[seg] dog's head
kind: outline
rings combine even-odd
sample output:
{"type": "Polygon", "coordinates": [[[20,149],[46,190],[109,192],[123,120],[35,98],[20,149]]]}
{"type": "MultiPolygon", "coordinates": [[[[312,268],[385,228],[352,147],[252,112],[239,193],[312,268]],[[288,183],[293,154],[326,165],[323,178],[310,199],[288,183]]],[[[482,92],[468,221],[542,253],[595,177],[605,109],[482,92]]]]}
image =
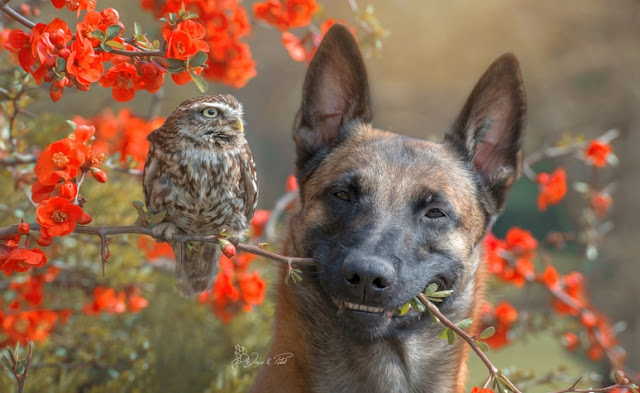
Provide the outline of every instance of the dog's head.
{"type": "Polygon", "coordinates": [[[518,176],[520,169],[522,136],[525,118],[525,97],[517,61],[513,55],[504,55],[495,61],[480,79],[443,142],[419,140],[372,128],[367,77],[362,58],[354,38],[345,27],[336,24],[326,35],[309,67],[304,84],[302,104],[294,125],[294,138],[297,150],[296,173],[301,188],[300,209],[292,235],[295,251],[300,255],[313,257],[318,263],[306,271],[302,303],[311,301],[315,312],[327,312],[334,316],[336,324],[361,337],[379,337],[414,328],[422,321],[414,311],[401,317],[393,311],[424,290],[433,281],[444,289],[454,289],[454,295],[442,304],[443,310],[464,292],[469,304],[474,293],[473,276],[478,268],[481,239],[503,208],[508,190],[518,176]]]}

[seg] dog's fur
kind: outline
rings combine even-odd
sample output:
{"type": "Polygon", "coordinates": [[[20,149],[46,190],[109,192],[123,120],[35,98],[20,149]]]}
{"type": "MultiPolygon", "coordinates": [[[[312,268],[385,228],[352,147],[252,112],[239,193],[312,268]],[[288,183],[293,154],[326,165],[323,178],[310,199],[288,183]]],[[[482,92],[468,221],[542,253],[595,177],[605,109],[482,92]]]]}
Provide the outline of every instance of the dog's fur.
{"type": "Polygon", "coordinates": [[[398,392],[447,393],[464,391],[466,349],[460,339],[452,347],[438,337],[444,327],[414,310],[403,316],[390,313],[424,290],[431,281],[455,291],[438,307],[453,322],[476,315],[482,292],[482,239],[505,204],[507,191],[519,175],[525,112],[525,97],[517,59],[511,54],[503,55],[492,64],[479,81],[442,143],[408,138],[372,127],[366,70],[355,40],[346,28],[336,25],[328,32],[309,67],[304,84],[302,104],[294,125],[294,139],[297,151],[296,173],[300,186],[300,198],[291,217],[283,251],[285,255],[313,257],[317,264],[303,269],[303,282],[278,287],[274,337],[270,355],[294,353],[286,364],[264,365],[254,385],[253,392],[398,392]],[[344,301],[385,309],[380,313],[355,311],[344,305],[344,301]]]}

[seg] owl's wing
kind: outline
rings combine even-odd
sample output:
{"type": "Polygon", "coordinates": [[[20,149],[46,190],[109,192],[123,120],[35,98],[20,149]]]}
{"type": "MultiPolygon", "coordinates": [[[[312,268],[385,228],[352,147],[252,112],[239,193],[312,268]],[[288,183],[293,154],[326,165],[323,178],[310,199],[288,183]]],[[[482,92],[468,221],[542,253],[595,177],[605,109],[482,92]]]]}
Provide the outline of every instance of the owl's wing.
{"type": "Polygon", "coordinates": [[[243,156],[247,158],[246,160],[241,160],[242,170],[242,182],[243,180],[246,195],[245,202],[245,216],[247,220],[247,223],[250,223],[258,203],[258,185],[257,174],[253,157],[248,145],[246,142],[243,148],[243,156]]]}

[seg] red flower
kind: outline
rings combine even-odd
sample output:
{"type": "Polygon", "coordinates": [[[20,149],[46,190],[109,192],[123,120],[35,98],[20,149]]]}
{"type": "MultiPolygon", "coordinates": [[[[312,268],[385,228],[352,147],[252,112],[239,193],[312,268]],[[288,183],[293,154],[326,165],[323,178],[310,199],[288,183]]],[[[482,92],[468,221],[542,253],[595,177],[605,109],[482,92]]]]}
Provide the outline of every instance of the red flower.
{"type": "Polygon", "coordinates": [[[134,98],[135,94],[135,87],[138,82],[138,75],[135,65],[125,62],[110,68],[99,80],[100,85],[104,87],[112,87],[112,95],[115,100],[121,102],[127,102],[134,98]]]}
{"type": "Polygon", "coordinates": [[[561,314],[567,313],[575,315],[579,313],[579,308],[585,307],[587,303],[586,299],[586,295],[584,287],[584,278],[580,272],[571,272],[562,278],[561,282],[565,293],[572,299],[575,304],[576,308],[561,301],[562,300],[554,299],[551,304],[556,311],[561,314]]]}
{"type": "Polygon", "coordinates": [[[137,313],[138,312],[142,309],[147,307],[148,303],[147,299],[136,294],[131,294],[127,300],[128,310],[133,313],[137,313]]]}
{"type": "Polygon", "coordinates": [[[266,283],[255,270],[252,275],[241,275],[238,279],[238,283],[242,293],[242,297],[244,301],[248,304],[253,305],[258,305],[263,302],[266,290],[266,283]]]}
{"type": "Polygon", "coordinates": [[[611,205],[613,201],[610,195],[605,192],[597,192],[592,195],[590,202],[590,207],[594,212],[597,217],[601,219],[606,216],[611,205]]]}
{"type": "Polygon", "coordinates": [[[90,315],[100,314],[101,312],[105,312],[109,314],[117,314],[125,312],[126,308],[125,299],[126,295],[123,291],[117,292],[113,289],[98,286],[94,289],[93,298],[93,302],[85,305],[83,311],[85,314],[90,315]]]}
{"type": "Polygon", "coordinates": [[[24,272],[32,268],[42,267],[46,264],[47,260],[42,250],[36,248],[32,249],[21,248],[17,248],[6,254],[6,256],[0,254],[0,270],[7,276],[11,275],[14,272],[24,272]]]}
{"type": "Polygon", "coordinates": [[[298,37],[291,33],[287,31],[282,33],[282,42],[292,59],[299,62],[307,60],[307,53],[302,41],[298,37]]]}
{"type": "Polygon", "coordinates": [[[565,170],[561,168],[557,168],[551,175],[543,172],[538,174],[536,182],[538,183],[540,192],[538,196],[538,209],[541,211],[545,211],[548,205],[554,205],[559,203],[565,196],[567,191],[566,182],[566,174],[565,170]]]}
{"type": "Polygon", "coordinates": [[[31,50],[31,45],[30,36],[25,33],[22,30],[16,29],[9,32],[8,40],[4,47],[17,55],[17,60],[21,67],[27,72],[32,72],[32,66],[36,64],[36,59],[31,50]]]}
{"type": "Polygon", "coordinates": [[[47,186],[56,185],[60,179],[69,180],[75,178],[80,167],[84,164],[88,147],[74,143],[71,139],[66,138],[59,141],[54,142],[44,151],[40,155],[34,168],[34,172],[38,177],[39,183],[43,186],[47,186]]]}
{"type": "Polygon", "coordinates": [[[494,308],[488,303],[483,304],[484,311],[483,320],[483,328],[490,326],[494,326],[495,334],[489,338],[483,340],[493,348],[502,347],[510,342],[510,338],[508,337],[511,326],[518,318],[518,312],[509,302],[502,302],[494,308]]]}
{"type": "Polygon", "coordinates": [[[318,6],[315,0],[286,0],[286,10],[289,28],[301,27],[308,26],[311,22],[311,18],[314,12],[317,10],[318,6]]]}
{"type": "Polygon", "coordinates": [[[315,0],[285,0],[284,7],[281,1],[273,0],[269,0],[264,2],[254,4],[254,13],[256,18],[262,20],[268,24],[275,26],[283,31],[291,28],[308,26],[310,24],[312,15],[316,11],[318,7],[315,0]]]}
{"type": "Polygon", "coordinates": [[[71,203],[67,200],[60,197],[55,197],[45,201],[39,205],[36,211],[36,216],[37,220],[41,225],[41,231],[44,236],[49,238],[67,235],[75,229],[76,225],[76,221],[82,219],[84,214],[81,207],[71,203]]]}
{"type": "Polygon", "coordinates": [[[265,226],[269,219],[270,215],[270,211],[263,209],[259,209],[255,211],[254,216],[251,222],[252,232],[252,236],[258,237],[262,235],[265,226]]]}
{"type": "Polygon", "coordinates": [[[606,165],[608,161],[609,154],[611,154],[613,150],[611,146],[598,140],[593,140],[587,147],[584,151],[585,160],[597,167],[602,167],[606,165]]]}
{"type": "Polygon", "coordinates": [[[144,89],[152,93],[157,93],[164,83],[164,73],[165,71],[152,62],[138,61],[136,63],[136,67],[139,77],[137,81],[136,90],[144,89]]]}
{"type": "Polygon", "coordinates": [[[553,290],[559,288],[559,278],[557,270],[552,265],[548,265],[540,278],[541,281],[549,288],[553,290]]]}
{"type": "Polygon", "coordinates": [[[285,186],[285,191],[288,192],[298,192],[299,190],[299,186],[297,180],[297,178],[292,174],[287,177],[287,178],[285,186]]]}
{"type": "Polygon", "coordinates": [[[288,22],[284,13],[283,6],[281,2],[277,0],[268,0],[263,2],[254,3],[254,13],[256,18],[262,20],[268,24],[275,26],[285,31],[288,27],[288,22]]]}
{"type": "Polygon", "coordinates": [[[506,249],[518,257],[530,259],[534,257],[538,244],[537,240],[531,235],[531,232],[522,229],[518,227],[513,227],[508,230],[505,238],[506,244],[506,249]]]}
{"type": "Polygon", "coordinates": [[[70,50],[71,52],[67,60],[66,67],[68,74],[80,84],[87,86],[99,80],[104,71],[103,59],[101,55],[95,53],[91,41],[83,36],[79,30],[76,35],[76,39],[71,45],[70,50]]]}
{"type": "Polygon", "coordinates": [[[483,388],[473,387],[471,393],[493,393],[495,392],[491,389],[487,388],[483,388]]]}
{"type": "Polygon", "coordinates": [[[173,250],[170,244],[163,242],[159,243],[154,241],[149,240],[147,237],[141,236],[139,239],[139,247],[145,251],[146,257],[152,264],[156,260],[162,258],[172,260],[174,260],[174,255],[173,250]]]}
{"type": "Polygon", "coordinates": [[[21,234],[28,234],[30,231],[30,225],[27,223],[23,223],[25,222],[18,224],[18,232],[21,234]]]}
{"type": "Polygon", "coordinates": [[[167,43],[166,57],[185,60],[199,51],[209,52],[209,47],[202,39],[205,35],[205,29],[201,24],[192,20],[186,20],[176,26],[173,30],[169,28],[164,29],[163,33],[163,37],[167,43]]]}

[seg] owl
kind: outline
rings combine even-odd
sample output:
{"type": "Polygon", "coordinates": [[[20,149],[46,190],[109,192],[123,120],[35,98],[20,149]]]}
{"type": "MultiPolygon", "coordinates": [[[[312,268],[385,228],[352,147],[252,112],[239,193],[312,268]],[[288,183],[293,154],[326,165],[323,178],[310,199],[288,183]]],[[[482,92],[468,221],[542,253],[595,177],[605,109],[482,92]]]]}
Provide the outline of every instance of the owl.
{"type": "Polygon", "coordinates": [[[147,136],[150,146],[143,174],[143,188],[147,207],[151,213],[166,212],[165,220],[152,228],[154,235],[168,240],[172,245],[178,262],[176,266],[176,287],[184,296],[192,296],[211,288],[221,251],[218,243],[190,243],[183,251],[179,243],[171,241],[173,234],[182,231],[188,234],[207,235],[218,235],[225,229],[235,241],[242,237],[254,214],[258,199],[258,184],[254,161],[244,134],[242,105],[231,95],[217,95],[197,97],[183,102],[170,115],[162,126],[147,136]]]}

